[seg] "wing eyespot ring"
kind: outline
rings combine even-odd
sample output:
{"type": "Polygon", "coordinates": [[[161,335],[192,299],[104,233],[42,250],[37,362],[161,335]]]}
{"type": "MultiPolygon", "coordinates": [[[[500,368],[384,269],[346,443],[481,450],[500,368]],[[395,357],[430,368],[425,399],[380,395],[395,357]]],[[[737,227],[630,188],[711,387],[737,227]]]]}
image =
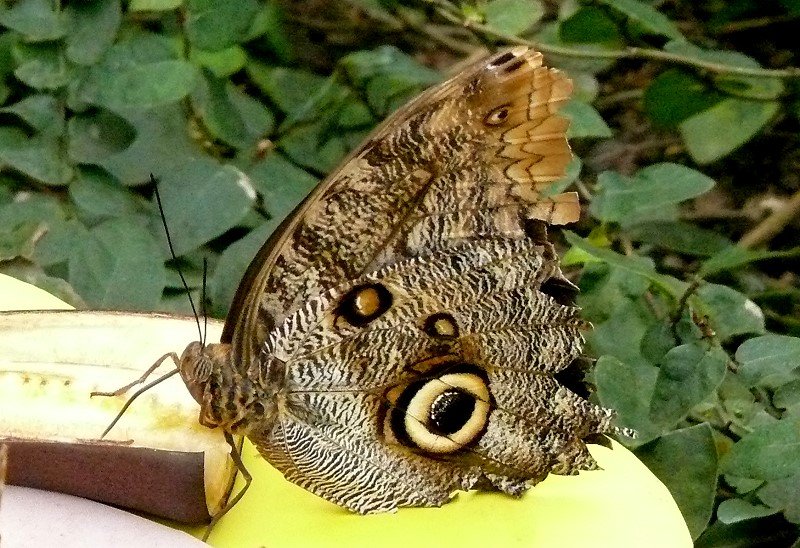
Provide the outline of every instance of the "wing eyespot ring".
{"type": "Polygon", "coordinates": [[[335,326],[340,319],[355,327],[364,327],[385,313],[391,308],[393,301],[392,293],[383,285],[379,283],[369,283],[356,286],[341,297],[335,312],[336,321],[334,322],[335,326]]]}
{"type": "Polygon", "coordinates": [[[422,329],[426,334],[435,339],[446,340],[452,340],[458,338],[460,331],[457,323],[455,319],[451,314],[442,312],[433,314],[427,317],[424,322],[422,329]]]}
{"type": "Polygon", "coordinates": [[[487,378],[480,368],[465,363],[453,368],[449,367],[443,374],[419,380],[405,387],[395,401],[390,416],[390,426],[396,439],[405,445],[426,453],[443,455],[455,453],[477,442],[486,430],[492,405],[487,378]]]}

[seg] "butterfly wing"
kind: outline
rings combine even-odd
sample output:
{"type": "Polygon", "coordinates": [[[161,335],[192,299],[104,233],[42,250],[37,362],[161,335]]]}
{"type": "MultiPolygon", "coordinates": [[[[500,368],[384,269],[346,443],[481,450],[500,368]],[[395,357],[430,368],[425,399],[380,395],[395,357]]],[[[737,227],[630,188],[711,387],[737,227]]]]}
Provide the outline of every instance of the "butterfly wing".
{"type": "Polygon", "coordinates": [[[571,156],[565,133],[568,122],[556,112],[571,93],[571,82],[562,73],[542,66],[542,55],[525,47],[517,47],[484,60],[426,92],[391,116],[327,179],[323,182],[282,226],[254,260],[240,287],[221,342],[232,342],[242,363],[251,363],[260,352],[269,332],[300,306],[321,291],[407,257],[474,238],[523,236],[526,219],[538,219],[555,225],[576,221],[580,210],[574,192],[545,197],[541,190],[562,176],[571,156]]]}
{"type": "Polygon", "coordinates": [[[580,210],[574,193],[547,196],[543,191],[562,175],[571,156],[565,135],[567,121],[556,113],[571,91],[571,82],[559,72],[542,66],[541,55],[523,46],[499,53],[426,92],[392,116],[319,187],[302,204],[260,252],[241,285],[221,342],[231,342],[228,362],[253,382],[267,377],[282,380],[270,395],[270,420],[249,420],[246,431],[261,453],[290,480],[327,499],[360,512],[383,511],[406,505],[436,506],[448,501],[454,490],[493,487],[515,495],[553,471],[567,473],[594,466],[582,439],[608,430],[612,413],[581,399],[555,379],[580,354],[582,324],[575,309],[558,297],[569,284],[562,277],[553,248],[543,236],[542,225],[576,221],[580,210]]]}
{"type": "Polygon", "coordinates": [[[609,430],[612,412],[592,404],[560,385],[554,377],[580,354],[582,322],[576,308],[560,304],[540,290],[551,277],[561,275],[547,245],[509,239],[473,241],[389,265],[310,300],[271,334],[267,352],[285,372],[286,383],[275,423],[249,434],[265,458],[294,482],[327,499],[359,512],[387,511],[402,506],[438,506],[447,501],[455,490],[491,486],[516,495],[551,472],[570,473],[595,466],[582,438],[609,430]]]}

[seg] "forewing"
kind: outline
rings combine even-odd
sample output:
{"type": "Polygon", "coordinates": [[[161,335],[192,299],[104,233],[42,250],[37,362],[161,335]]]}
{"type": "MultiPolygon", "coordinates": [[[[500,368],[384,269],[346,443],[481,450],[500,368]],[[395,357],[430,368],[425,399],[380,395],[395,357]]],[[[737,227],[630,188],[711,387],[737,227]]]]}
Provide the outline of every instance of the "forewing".
{"type": "Polygon", "coordinates": [[[223,336],[223,343],[233,339],[248,363],[258,352],[269,331],[316,294],[405,258],[482,237],[523,237],[527,219],[536,219],[557,225],[577,220],[579,209],[575,193],[544,196],[541,190],[562,176],[571,154],[565,136],[567,120],[556,113],[571,93],[571,82],[560,72],[542,66],[542,55],[520,46],[477,63],[455,77],[431,89],[391,116],[349,159],[311,194],[255,259],[241,286],[223,336]]]}

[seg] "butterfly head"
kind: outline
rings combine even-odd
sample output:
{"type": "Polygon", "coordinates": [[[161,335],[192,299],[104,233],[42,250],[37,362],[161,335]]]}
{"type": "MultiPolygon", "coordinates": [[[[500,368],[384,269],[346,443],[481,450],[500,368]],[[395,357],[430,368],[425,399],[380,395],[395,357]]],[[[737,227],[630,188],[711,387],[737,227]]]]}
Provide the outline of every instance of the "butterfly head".
{"type": "Polygon", "coordinates": [[[227,344],[218,344],[204,345],[197,341],[189,344],[181,355],[179,369],[182,378],[192,396],[200,405],[200,423],[210,428],[220,427],[231,433],[246,435],[253,425],[269,423],[275,415],[275,398],[257,382],[253,382],[241,374],[232,363],[231,346],[227,344]]]}

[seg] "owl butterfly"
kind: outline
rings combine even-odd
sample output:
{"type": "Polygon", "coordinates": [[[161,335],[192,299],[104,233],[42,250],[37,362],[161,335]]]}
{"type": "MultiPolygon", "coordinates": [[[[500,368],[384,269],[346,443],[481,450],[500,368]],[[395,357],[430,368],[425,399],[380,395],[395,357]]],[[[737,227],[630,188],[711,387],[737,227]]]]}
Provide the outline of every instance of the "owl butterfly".
{"type": "Polygon", "coordinates": [[[491,56],[416,98],[392,116],[298,207],[260,251],[241,283],[219,344],[190,343],[179,360],[180,375],[201,407],[200,423],[249,437],[264,458],[296,484],[332,502],[361,513],[390,511],[403,506],[440,506],[457,490],[490,489],[517,495],[550,473],[569,474],[596,466],[583,440],[611,430],[612,411],[591,404],[557,380],[581,352],[583,321],[570,301],[574,288],[562,275],[553,247],[546,239],[545,225],[574,222],[580,209],[575,193],[546,196],[543,191],[563,174],[571,155],[565,135],[568,122],[556,112],[571,93],[571,82],[562,73],[542,66],[542,55],[522,46],[491,56]]]}

